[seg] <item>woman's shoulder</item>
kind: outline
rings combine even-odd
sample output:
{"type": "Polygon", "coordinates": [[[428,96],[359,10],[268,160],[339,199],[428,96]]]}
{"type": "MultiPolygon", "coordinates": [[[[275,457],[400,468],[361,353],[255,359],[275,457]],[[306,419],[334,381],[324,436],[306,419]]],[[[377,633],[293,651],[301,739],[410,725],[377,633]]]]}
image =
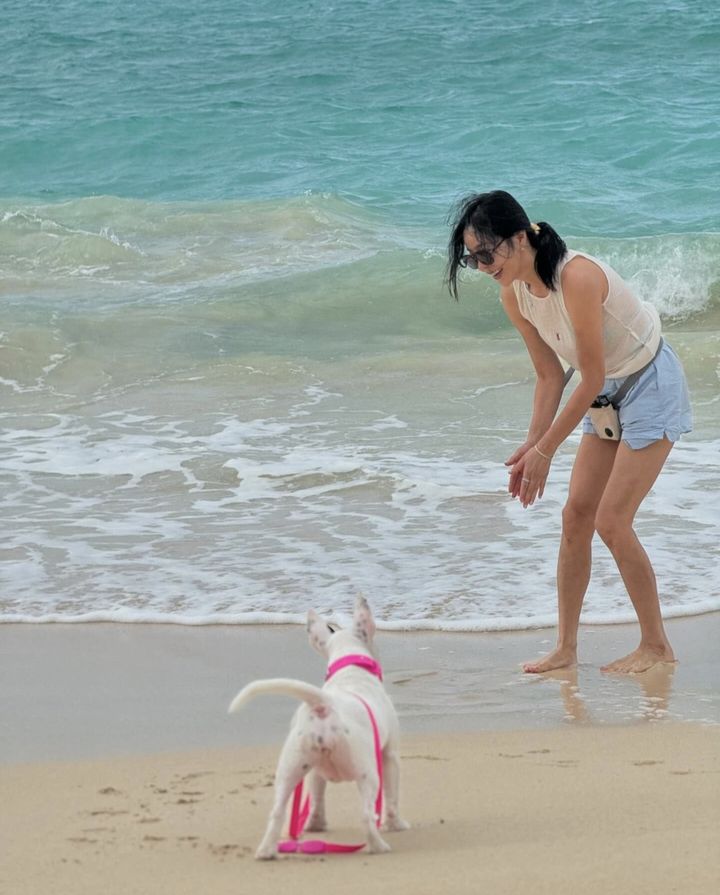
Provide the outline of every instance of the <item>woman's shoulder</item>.
{"type": "Polygon", "coordinates": [[[589,289],[601,287],[606,290],[609,284],[608,275],[611,270],[608,266],[598,259],[583,252],[569,251],[563,260],[559,278],[563,293],[568,290],[572,292],[585,291],[589,289]]]}

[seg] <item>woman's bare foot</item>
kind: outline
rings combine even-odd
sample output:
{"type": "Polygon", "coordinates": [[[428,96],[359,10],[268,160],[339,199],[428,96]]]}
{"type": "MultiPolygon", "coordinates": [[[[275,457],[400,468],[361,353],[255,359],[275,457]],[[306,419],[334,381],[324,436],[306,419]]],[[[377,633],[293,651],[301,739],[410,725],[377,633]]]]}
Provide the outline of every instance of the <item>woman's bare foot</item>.
{"type": "Polygon", "coordinates": [[[528,673],[538,674],[558,669],[571,667],[577,665],[577,656],[575,648],[558,647],[542,659],[532,662],[527,662],[523,664],[523,672],[528,673]]]}
{"type": "Polygon", "coordinates": [[[605,672],[627,674],[635,674],[644,672],[656,665],[663,663],[676,663],[673,652],[669,644],[661,647],[642,646],[642,643],[635,651],[620,659],[601,667],[601,671],[605,672]]]}

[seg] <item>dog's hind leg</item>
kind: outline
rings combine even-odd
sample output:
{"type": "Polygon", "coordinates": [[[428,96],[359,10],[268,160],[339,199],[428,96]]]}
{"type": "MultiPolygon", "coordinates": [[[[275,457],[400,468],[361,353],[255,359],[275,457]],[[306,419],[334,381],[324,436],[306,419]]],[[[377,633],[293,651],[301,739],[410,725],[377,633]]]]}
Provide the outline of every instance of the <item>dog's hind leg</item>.
{"type": "Polygon", "coordinates": [[[291,796],[298,783],[302,781],[307,769],[303,764],[302,756],[295,748],[283,750],[276,770],[274,801],[263,838],[255,854],[256,858],[262,860],[274,859],[277,855],[277,845],[281,835],[282,826],[286,815],[287,806],[291,796]]]}
{"type": "Polygon", "coordinates": [[[388,742],[383,752],[383,767],[385,810],[384,826],[387,831],[400,831],[409,829],[410,825],[399,816],[399,785],[400,763],[397,749],[388,742]]]}
{"type": "Polygon", "coordinates": [[[391,848],[381,837],[377,827],[375,809],[375,805],[379,781],[376,773],[371,774],[365,774],[358,780],[358,784],[362,805],[363,820],[365,826],[368,851],[372,853],[390,852],[391,848]]]}
{"type": "Polygon", "coordinates": [[[308,777],[308,788],[310,795],[311,812],[305,829],[310,832],[321,832],[327,830],[327,823],[325,809],[325,793],[327,782],[317,771],[312,771],[308,777]]]}

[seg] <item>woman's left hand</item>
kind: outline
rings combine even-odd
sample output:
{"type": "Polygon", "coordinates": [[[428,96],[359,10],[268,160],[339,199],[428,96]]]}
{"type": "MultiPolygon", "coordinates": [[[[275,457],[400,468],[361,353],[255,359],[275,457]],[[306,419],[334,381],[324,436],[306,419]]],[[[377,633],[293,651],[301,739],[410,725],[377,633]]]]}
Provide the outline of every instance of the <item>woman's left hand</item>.
{"type": "Polygon", "coordinates": [[[509,490],[513,498],[518,497],[525,508],[533,504],[538,499],[543,496],[545,485],[552,461],[544,457],[533,447],[524,453],[518,462],[513,465],[510,475],[509,490]]]}

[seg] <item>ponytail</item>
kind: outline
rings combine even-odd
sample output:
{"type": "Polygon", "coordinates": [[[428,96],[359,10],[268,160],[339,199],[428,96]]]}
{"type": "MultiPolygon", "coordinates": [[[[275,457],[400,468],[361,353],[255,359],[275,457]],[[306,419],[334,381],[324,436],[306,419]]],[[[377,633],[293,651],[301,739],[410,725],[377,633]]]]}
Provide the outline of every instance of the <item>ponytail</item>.
{"type": "Polygon", "coordinates": [[[567,252],[567,247],[565,243],[552,226],[545,222],[540,222],[532,224],[526,230],[529,242],[536,252],[534,265],[536,273],[548,289],[554,290],[557,285],[557,279],[556,275],[558,265],[567,252]]]}

